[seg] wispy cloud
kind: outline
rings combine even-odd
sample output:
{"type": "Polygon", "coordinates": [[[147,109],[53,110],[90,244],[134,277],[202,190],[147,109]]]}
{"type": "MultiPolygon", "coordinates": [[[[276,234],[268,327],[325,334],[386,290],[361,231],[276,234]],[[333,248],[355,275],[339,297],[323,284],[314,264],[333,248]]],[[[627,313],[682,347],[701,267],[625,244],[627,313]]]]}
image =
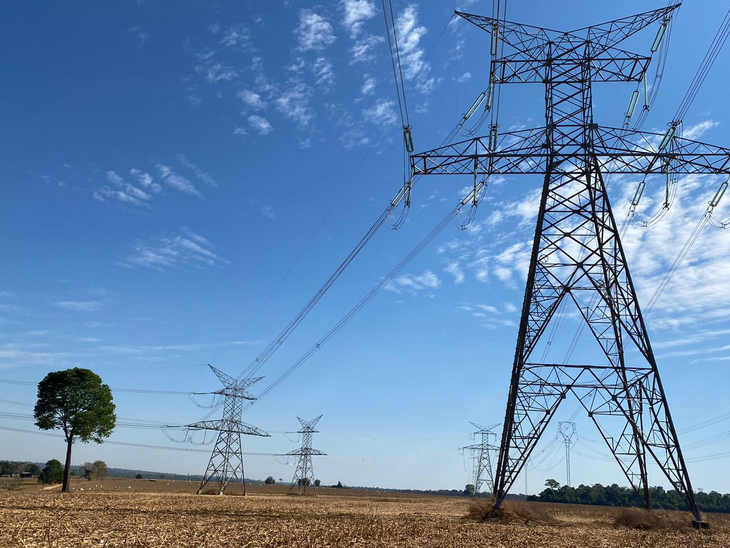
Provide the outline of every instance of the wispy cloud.
{"type": "Polygon", "coordinates": [[[373,1],[367,0],[345,0],[342,2],[343,12],[343,24],[347,30],[353,42],[351,49],[351,64],[372,61],[375,57],[375,52],[373,51],[377,45],[386,40],[381,36],[370,34],[364,31],[365,23],[377,15],[377,10],[373,1]]]}
{"type": "Polygon", "coordinates": [[[247,51],[252,49],[253,45],[250,31],[245,24],[240,23],[230,27],[222,32],[222,37],[220,40],[220,44],[225,47],[234,47],[241,50],[247,51]]]}
{"type": "Polygon", "coordinates": [[[110,169],[106,174],[107,181],[112,185],[105,185],[99,188],[93,193],[93,197],[99,201],[115,200],[126,204],[145,208],[149,207],[148,202],[151,196],[146,192],[125,181],[123,178],[110,169]]]}
{"type": "Polygon", "coordinates": [[[425,290],[429,296],[433,296],[433,290],[437,288],[441,285],[441,281],[437,275],[430,270],[424,270],[421,274],[417,275],[410,273],[402,275],[392,280],[389,284],[385,286],[385,289],[399,294],[405,291],[413,295],[416,295],[425,290]]]}
{"type": "Polygon", "coordinates": [[[444,271],[450,274],[454,277],[454,283],[459,284],[463,283],[465,278],[463,269],[458,261],[451,261],[444,269],[444,271]]]}
{"type": "Polygon", "coordinates": [[[276,214],[271,206],[264,203],[255,198],[251,198],[248,202],[258,208],[259,213],[270,219],[276,218],[276,214]]]}
{"type": "Polygon", "coordinates": [[[71,311],[78,312],[95,312],[104,307],[104,303],[92,300],[90,301],[60,301],[53,304],[58,307],[71,311]]]}
{"type": "Polygon", "coordinates": [[[363,29],[364,23],[375,16],[377,12],[374,2],[370,0],[343,0],[342,5],[344,12],[343,24],[347,29],[353,38],[357,38],[361,33],[363,29]]]}
{"type": "Polygon", "coordinates": [[[173,268],[177,269],[187,267],[202,268],[226,265],[229,261],[219,255],[214,245],[207,239],[187,229],[182,229],[181,233],[171,236],[160,237],[149,242],[138,242],[133,246],[134,252],[116,264],[122,266],[132,268],[142,267],[162,271],[173,268]]]}
{"type": "Polygon", "coordinates": [[[129,173],[136,178],[141,186],[146,189],[156,194],[161,192],[161,187],[159,184],[155,183],[153,177],[148,173],[142,171],[136,168],[132,168],[129,173]]]}
{"type": "Polygon", "coordinates": [[[251,127],[260,135],[268,135],[273,131],[273,127],[267,119],[261,116],[257,115],[251,115],[248,117],[248,121],[251,127]]]}
{"type": "Polygon", "coordinates": [[[418,9],[416,5],[410,4],[399,15],[396,22],[399,41],[400,54],[405,80],[416,80],[416,88],[423,92],[430,92],[435,85],[435,79],[427,76],[430,70],[430,65],[425,59],[424,51],[420,46],[420,42],[427,32],[427,28],[419,23],[418,16],[418,9]]]}
{"type": "Polygon", "coordinates": [[[146,44],[150,38],[150,34],[146,32],[138,26],[133,26],[128,28],[128,32],[136,36],[137,38],[137,44],[135,49],[138,51],[142,49],[146,44]]]}
{"type": "Polygon", "coordinates": [[[304,9],[300,11],[298,28],[294,31],[298,44],[297,48],[301,51],[314,50],[321,50],[325,49],[334,43],[336,39],[333,28],[330,22],[322,16],[308,9],[304,9]]]}
{"type": "Polygon", "coordinates": [[[376,79],[368,74],[364,74],[363,77],[364,81],[361,90],[361,95],[373,95],[376,85],[376,79]]]}
{"type": "Polygon", "coordinates": [[[237,70],[230,66],[220,63],[216,63],[206,66],[198,66],[195,70],[204,76],[204,77],[208,82],[213,83],[221,81],[230,81],[236,78],[238,74],[237,70]]]}
{"type": "Polygon", "coordinates": [[[393,100],[378,99],[372,107],[363,109],[362,113],[365,120],[379,126],[395,123],[397,118],[395,110],[395,104],[393,100]]]}
{"type": "Polygon", "coordinates": [[[179,344],[157,345],[107,345],[98,347],[101,351],[124,355],[146,354],[155,352],[176,351],[188,351],[190,352],[231,345],[234,346],[251,346],[260,345],[262,341],[252,341],[243,340],[243,341],[207,343],[193,343],[179,344]]]}
{"type": "Polygon", "coordinates": [[[318,57],[312,65],[312,71],[315,77],[316,84],[326,91],[330,91],[334,88],[335,80],[335,76],[332,65],[326,57],[318,57]]]}
{"type": "Polygon", "coordinates": [[[304,83],[300,81],[292,81],[290,87],[279,96],[275,101],[276,108],[280,113],[294,121],[300,129],[306,129],[310,128],[315,117],[314,111],[311,105],[312,93],[312,89],[304,83]]]}
{"type": "Polygon", "coordinates": [[[683,138],[692,139],[692,140],[701,138],[706,132],[718,126],[719,126],[719,122],[709,119],[693,125],[685,127],[682,133],[683,138]]]}
{"type": "Polygon", "coordinates": [[[56,366],[68,364],[70,359],[83,356],[86,354],[72,352],[64,352],[42,351],[38,350],[38,345],[32,344],[7,343],[0,345],[0,364],[4,367],[12,366],[35,365],[56,366]]]}
{"type": "Polygon", "coordinates": [[[262,98],[260,94],[250,90],[246,89],[241,90],[237,93],[237,97],[246,105],[251,108],[258,110],[265,109],[266,105],[262,98]]]}
{"type": "Polygon", "coordinates": [[[157,163],[156,167],[161,178],[164,183],[173,188],[182,192],[193,195],[201,198],[202,196],[189,179],[177,174],[170,166],[157,163]]]}
{"type": "Polygon", "coordinates": [[[209,186],[214,187],[218,187],[217,181],[210,175],[205,171],[195,164],[188,160],[188,158],[183,154],[178,154],[177,157],[180,163],[186,168],[194,172],[196,178],[200,180],[209,186]]]}

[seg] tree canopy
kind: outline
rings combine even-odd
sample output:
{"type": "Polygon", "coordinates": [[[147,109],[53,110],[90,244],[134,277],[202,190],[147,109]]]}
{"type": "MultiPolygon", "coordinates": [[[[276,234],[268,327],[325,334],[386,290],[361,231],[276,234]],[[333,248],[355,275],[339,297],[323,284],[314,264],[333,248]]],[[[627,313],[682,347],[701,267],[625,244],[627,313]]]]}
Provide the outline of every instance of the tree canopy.
{"type": "Polygon", "coordinates": [[[63,491],[69,491],[68,478],[70,470],[72,445],[77,438],[86,443],[92,441],[100,443],[112,433],[116,423],[115,406],[113,402],[111,390],[108,385],[103,384],[100,377],[88,369],[75,368],[67,370],[49,373],[38,385],[38,397],[34,411],[37,427],[43,430],[59,429],[63,431],[67,444],[67,452],[64,472],[63,491]]]}
{"type": "Polygon", "coordinates": [[[49,484],[56,484],[63,481],[64,468],[60,461],[56,459],[50,459],[46,464],[40,474],[38,479],[40,483],[49,484]]]}
{"type": "Polygon", "coordinates": [[[97,479],[101,479],[105,478],[108,474],[108,469],[105,461],[98,460],[92,463],[88,463],[88,462],[83,465],[83,476],[88,480],[97,479]]]}

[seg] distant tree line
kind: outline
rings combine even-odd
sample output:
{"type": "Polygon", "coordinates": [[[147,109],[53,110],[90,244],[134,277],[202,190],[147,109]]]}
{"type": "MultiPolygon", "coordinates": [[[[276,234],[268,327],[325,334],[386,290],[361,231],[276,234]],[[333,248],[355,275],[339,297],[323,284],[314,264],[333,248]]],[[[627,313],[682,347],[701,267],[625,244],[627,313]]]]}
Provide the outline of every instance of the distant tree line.
{"type": "MultiPolygon", "coordinates": [[[[545,481],[547,488],[538,495],[529,495],[528,500],[547,502],[624,507],[643,506],[642,501],[633,489],[615,484],[604,486],[598,483],[593,485],[579,485],[578,487],[562,486],[553,479],[545,481]]],[[[666,490],[662,487],[658,486],[649,488],[651,504],[653,508],[670,510],[688,510],[677,490],[666,490]]],[[[698,491],[695,495],[698,504],[702,511],[724,513],[730,513],[730,494],[721,494],[715,491],[707,493],[698,491]]]]}
{"type": "Polygon", "coordinates": [[[41,468],[37,464],[24,462],[4,461],[0,461],[0,476],[13,476],[27,473],[34,476],[38,476],[41,472],[41,468]]]}

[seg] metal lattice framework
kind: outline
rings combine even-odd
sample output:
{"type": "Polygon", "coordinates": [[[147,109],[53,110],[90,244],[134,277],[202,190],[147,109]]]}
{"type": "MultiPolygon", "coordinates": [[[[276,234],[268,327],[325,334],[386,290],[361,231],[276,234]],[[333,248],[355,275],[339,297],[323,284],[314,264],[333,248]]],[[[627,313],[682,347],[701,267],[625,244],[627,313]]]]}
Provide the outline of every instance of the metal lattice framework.
{"type": "Polygon", "coordinates": [[[570,461],[570,449],[573,437],[576,433],[576,426],[574,422],[568,421],[560,421],[558,424],[558,430],[563,439],[566,453],[566,485],[571,487],[571,477],[570,472],[571,468],[570,461]]]}
{"type": "Polygon", "coordinates": [[[602,175],[609,173],[662,174],[730,174],[730,150],[676,137],[672,128],[664,136],[648,132],[599,126],[593,119],[592,82],[641,82],[650,59],[615,47],[651,23],[667,24],[676,5],[567,33],[457,12],[462,17],[505,43],[503,53],[491,61],[490,94],[496,85],[514,83],[542,83],[545,89],[545,127],[497,135],[497,127],[490,126],[490,135],[454,143],[411,156],[412,176],[466,174],[476,177],[495,175],[540,174],[544,177],[495,480],[495,506],[499,508],[561,402],[573,393],[595,424],[627,478],[647,509],[650,505],[646,458],[654,460],[686,503],[699,526],[703,526],[651,347],[602,175]],[[607,359],[601,363],[544,363],[531,355],[563,301],[573,302],[607,359]],[[625,350],[632,347],[639,351],[628,358],[625,350]]]}
{"type": "Polygon", "coordinates": [[[500,423],[489,426],[483,426],[473,422],[469,422],[478,430],[472,433],[472,437],[475,443],[460,449],[471,452],[474,493],[474,498],[479,494],[482,486],[486,484],[490,494],[494,492],[494,481],[493,468],[491,458],[492,453],[497,451],[498,447],[492,442],[496,440],[496,435],[493,431],[500,423]]]}
{"type": "Polygon", "coordinates": [[[208,483],[217,483],[219,495],[223,495],[231,482],[240,483],[242,494],[246,495],[246,490],[241,435],[250,435],[266,437],[271,436],[257,427],[242,422],[243,404],[244,400],[256,400],[246,389],[262,379],[261,377],[238,380],[224,373],[213,366],[209,366],[225,387],[212,393],[224,398],[223,407],[223,418],[219,420],[206,420],[190,424],[185,427],[190,430],[210,430],[218,432],[217,439],[208,464],[206,471],[196,494],[200,494],[208,483]]]}
{"type": "Polygon", "coordinates": [[[313,434],[319,432],[314,428],[323,415],[320,415],[314,419],[307,421],[297,417],[301,425],[301,429],[297,431],[301,437],[301,447],[298,449],[285,454],[288,456],[298,456],[298,459],[295,471],[289,491],[290,493],[297,485],[301,494],[306,494],[306,489],[308,485],[316,495],[316,489],[313,469],[312,456],[324,456],[326,453],[312,448],[312,440],[313,434]]]}

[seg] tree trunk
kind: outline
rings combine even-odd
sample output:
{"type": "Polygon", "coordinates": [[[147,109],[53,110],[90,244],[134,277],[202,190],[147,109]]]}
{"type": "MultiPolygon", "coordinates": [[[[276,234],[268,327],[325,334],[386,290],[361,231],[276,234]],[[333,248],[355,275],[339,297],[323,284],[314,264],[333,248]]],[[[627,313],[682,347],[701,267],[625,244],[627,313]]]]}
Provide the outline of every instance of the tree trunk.
{"type": "Polygon", "coordinates": [[[67,448],[65,466],[63,479],[62,492],[70,492],[69,480],[70,472],[73,438],[69,437],[67,443],[67,448]]]}

